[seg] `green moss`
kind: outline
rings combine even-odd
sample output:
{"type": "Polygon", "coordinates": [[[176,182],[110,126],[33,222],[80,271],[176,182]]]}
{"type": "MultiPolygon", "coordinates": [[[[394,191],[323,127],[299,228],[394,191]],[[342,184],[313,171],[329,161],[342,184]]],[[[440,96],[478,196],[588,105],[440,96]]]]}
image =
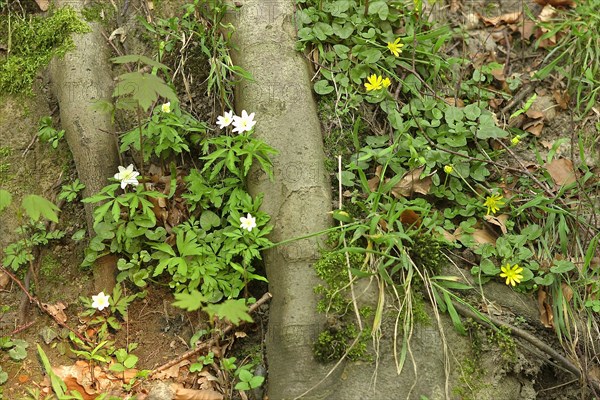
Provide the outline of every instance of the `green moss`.
{"type": "Polygon", "coordinates": [[[372,359],[367,353],[367,344],[369,337],[368,331],[364,330],[360,334],[353,323],[345,324],[335,322],[328,324],[328,327],[320,333],[313,349],[316,360],[323,363],[337,361],[348,351],[347,357],[350,361],[367,360],[372,359]],[[361,336],[357,343],[351,349],[350,346],[359,335],[361,336]]]}
{"type": "MultiPolygon", "coordinates": [[[[314,266],[316,273],[325,283],[325,285],[320,285],[315,288],[315,293],[319,294],[323,297],[318,301],[317,310],[321,312],[329,312],[336,314],[343,315],[350,301],[344,295],[343,289],[348,283],[347,262],[345,253],[339,252],[325,252],[321,259],[316,262],[314,266]]],[[[359,253],[349,253],[350,263],[350,267],[358,269],[361,267],[362,257],[359,253]]]]}
{"type": "Polygon", "coordinates": [[[461,362],[460,373],[461,373],[459,378],[460,384],[454,388],[452,391],[454,395],[463,400],[477,400],[477,396],[479,392],[490,385],[484,383],[485,369],[481,368],[477,360],[475,359],[466,358],[461,362]]]}
{"type": "Polygon", "coordinates": [[[12,155],[12,150],[10,147],[2,146],[0,149],[0,185],[7,183],[11,178],[9,175],[11,164],[4,160],[12,155]]]}
{"type": "Polygon", "coordinates": [[[107,27],[110,20],[114,18],[116,13],[115,9],[105,2],[95,1],[90,4],[87,4],[83,9],[81,13],[85,21],[92,22],[99,22],[103,24],[103,26],[107,27]]]}
{"type": "Polygon", "coordinates": [[[10,25],[8,21],[9,15],[0,15],[0,37],[8,37],[10,45],[8,57],[0,62],[0,93],[16,94],[21,93],[31,93],[31,86],[38,71],[43,67],[47,66],[54,56],[62,57],[68,51],[74,47],[70,34],[87,32],[91,29],[78,18],[76,11],[71,8],[63,8],[56,10],[50,18],[34,17],[27,18],[11,16],[10,25]]]}
{"type": "Polygon", "coordinates": [[[411,258],[415,264],[426,269],[435,275],[439,274],[444,263],[445,259],[442,253],[442,245],[441,241],[437,239],[430,234],[426,233],[420,233],[411,238],[412,242],[409,252],[411,258]]]}
{"type": "Polygon", "coordinates": [[[62,274],[63,267],[59,260],[58,260],[51,254],[47,254],[42,258],[40,268],[40,275],[44,277],[46,282],[57,283],[66,283],[64,278],[62,274]]]}

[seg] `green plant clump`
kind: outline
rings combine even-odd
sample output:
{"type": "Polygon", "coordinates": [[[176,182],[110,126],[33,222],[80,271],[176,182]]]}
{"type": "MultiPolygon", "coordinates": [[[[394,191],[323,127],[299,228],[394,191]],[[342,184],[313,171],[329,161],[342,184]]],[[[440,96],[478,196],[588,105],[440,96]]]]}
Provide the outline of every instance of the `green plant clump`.
{"type": "MultiPolygon", "coordinates": [[[[344,295],[341,289],[348,284],[347,264],[346,255],[340,252],[325,252],[321,258],[315,263],[314,267],[317,274],[327,285],[320,285],[315,288],[315,293],[322,295],[318,303],[317,308],[319,312],[330,312],[340,315],[344,314],[349,302],[344,295]]],[[[360,268],[362,258],[360,254],[354,253],[349,254],[350,264],[352,268],[360,268]]]]}
{"type": "Polygon", "coordinates": [[[336,361],[343,357],[347,353],[347,357],[350,361],[369,360],[370,358],[367,352],[367,342],[369,335],[368,330],[363,330],[362,335],[353,323],[343,324],[332,324],[320,333],[318,338],[313,347],[314,355],[316,360],[322,363],[336,361]],[[350,347],[359,335],[360,337],[354,346],[350,347]]]}
{"type": "Polygon", "coordinates": [[[0,93],[16,94],[21,93],[31,93],[32,82],[40,68],[47,66],[54,56],[61,57],[74,47],[70,34],[75,33],[85,33],[91,29],[78,18],[76,11],[69,7],[57,9],[49,18],[36,17],[24,17],[12,15],[0,15],[0,37],[8,38],[8,57],[0,62],[0,93]]]}

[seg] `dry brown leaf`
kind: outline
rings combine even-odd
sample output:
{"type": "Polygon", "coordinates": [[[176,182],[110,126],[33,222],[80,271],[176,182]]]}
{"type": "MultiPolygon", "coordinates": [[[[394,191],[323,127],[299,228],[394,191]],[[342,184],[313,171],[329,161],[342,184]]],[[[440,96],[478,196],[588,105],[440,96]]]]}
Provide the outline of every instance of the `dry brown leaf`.
{"type": "Polygon", "coordinates": [[[375,174],[375,176],[368,180],[368,185],[371,192],[375,192],[377,189],[379,185],[381,177],[382,167],[380,164],[376,169],[375,174]]]}
{"type": "Polygon", "coordinates": [[[563,282],[561,285],[561,288],[562,294],[567,303],[571,301],[573,297],[573,289],[567,284],[563,282]]]}
{"type": "Polygon", "coordinates": [[[562,110],[566,110],[568,108],[568,104],[570,99],[570,97],[566,90],[565,91],[555,90],[554,90],[552,95],[554,99],[559,106],[562,110]]]}
{"type": "Polygon", "coordinates": [[[8,274],[7,274],[2,271],[0,271],[0,289],[2,289],[7,286],[10,281],[8,274]]]}
{"type": "Polygon", "coordinates": [[[461,99],[459,98],[448,97],[444,98],[444,100],[445,103],[451,106],[459,107],[464,107],[465,105],[464,101],[461,99]]]}
{"type": "Polygon", "coordinates": [[[35,0],[37,4],[41,11],[47,11],[49,7],[49,0],[35,0]]]}
{"type": "Polygon", "coordinates": [[[538,16],[538,20],[541,22],[548,22],[552,20],[557,14],[557,10],[551,5],[545,5],[542,10],[538,16]]]}
{"type": "Polygon", "coordinates": [[[500,82],[505,82],[506,80],[506,78],[504,74],[504,70],[503,68],[499,68],[491,71],[492,76],[497,80],[500,82]]]}
{"type": "Polygon", "coordinates": [[[513,12],[498,16],[489,18],[479,15],[480,19],[487,25],[496,26],[502,24],[511,24],[515,23],[521,19],[522,12],[513,12]]]}
{"type": "Polygon", "coordinates": [[[508,219],[509,215],[507,214],[496,215],[498,216],[490,215],[485,215],[484,218],[489,223],[497,226],[500,227],[502,233],[505,234],[507,233],[506,222],[508,219]]]}
{"type": "Polygon", "coordinates": [[[576,7],[576,4],[574,0],[533,0],[538,4],[539,4],[543,6],[549,5],[555,7],[568,7],[572,8],[576,7]]]}
{"type": "Polygon", "coordinates": [[[547,328],[553,328],[553,315],[551,306],[548,304],[547,299],[548,296],[546,291],[541,288],[538,291],[538,309],[540,313],[540,322],[547,328]]]}
{"type": "Polygon", "coordinates": [[[56,304],[52,304],[42,303],[42,307],[59,322],[64,323],[67,321],[67,317],[63,310],[67,308],[65,304],[61,302],[57,302],[56,304]]]}
{"type": "Polygon", "coordinates": [[[475,229],[472,235],[475,241],[480,244],[490,244],[495,245],[496,241],[496,235],[488,229],[484,227],[483,228],[475,229]]]}
{"type": "Polygon", "coordinates": [[[528,19],[526,19],[521,26],[517,26],[517,28],[516,32],[520,33],[522,38],[524,39],[528,39],[532,36],[533,36],[536,26],[536,25],[535,21],[528,19]]]}
{"type": "Polygon", "coordinates": [[[420,167],[406,173],[400,181],[392,188],[391,192],[396,198],[405,197],[411,197],[415,193],[419,193],[425,195],[429,193],[432,183],[431,175],[426,176],[423,178],[419,178],[425,167],[420,167]]]}
{"type": "Polygon", "coordinates": [[[545,164],[544,167],[548,172],[557,186],[561,186],[563,185],[570,184],[576,181],[576,177],[572,161],[568,159],[564,158],[557,158],[548,163],[545,164]]]}
{"type": "Polygon", "coordinates": [[[402,224],[406,227],[412,227],[419,228],[421,223],[421,219],[419,215],[415,212],[412,210],[407,209],[402,212],[400,216],[400,220],[402,224]]]}
{"type": "Polygon", "coordinates": [[[450,242],[453,242],[457,241],[458,237],[456,235],[451,233],[444,229],[442,229],[442,234],[445,239],[450,242]]]}
{"type": "Polygon", "coordinates": [[[541,111],[536,110],[532,108],[530,108],[526,113],[527,116],[532,119],[540,119],[544,118],[544,113],[541,111]]]}
{"type": "Polygon", "coordinates": [[[223,394],[212,390],[203,390],[189,389],[185,388],[178,384],[173,384],[171,386],[175,393],[175,396],[173,400],[223,400],[224,398],[223,394]]]}
{"type": "Polygon", "coordinates": [[[531,121],[524,124],[523,126],[523,130],[532,134],[537,137],[541,135],[544,125],[543,120],[534,120],[536,121],[531,121]]]}

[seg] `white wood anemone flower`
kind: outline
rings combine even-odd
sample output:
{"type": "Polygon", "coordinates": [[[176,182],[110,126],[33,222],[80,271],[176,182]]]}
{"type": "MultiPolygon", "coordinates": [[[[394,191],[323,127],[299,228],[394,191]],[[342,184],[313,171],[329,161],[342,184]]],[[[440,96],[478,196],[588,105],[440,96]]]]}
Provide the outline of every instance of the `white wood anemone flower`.
{"type": "Polygon", "coordinates": [[[217,125],[218,123],[220,129],[222,129],[232,124],[234,117],[233,112],[231,109],[229,112],[225,112],[224,115],[220,116],[217,117],[217,125]]]}
{"type": "Polygon", "coordinates": [[[245,109],[242,112],[242,116],[234,116],[232,122],[234,127],[233,132],[241,134],[241,133],[252,130],[257,121],[252,120],[254,119],[255,113],[248,114],[245,109]]]}
{"type": "Polygon", "coordinates": [[[109,300],[110,296],[109,295],[105,295],[104,292],[101,292],[97,295],[93,295],[92,298],[93,302],[92,303],[92,307],[100,311],[101,311],[105,308],[109,307],[109,300]]]}
{"type": "Polygon", "coordinates": [[[240,220],[241,225],[239,226],[243,229],[245,229],[250,232],[251,230],[257,226],[256,221],[257,220],[253,217],[248,212],[246,217],[241,217],[240,220]]]}
{"type": "Polygon", "coordinates": [[[122,190],[128,185],[130,184],[136,187],[139,183],[137,177],[140,173],[134,170],[133,164],[130,164],[127,168],[121,167],[123,166],[118,166],[119,172],[113,176],[114,178],[120,181],[122,190]]]}

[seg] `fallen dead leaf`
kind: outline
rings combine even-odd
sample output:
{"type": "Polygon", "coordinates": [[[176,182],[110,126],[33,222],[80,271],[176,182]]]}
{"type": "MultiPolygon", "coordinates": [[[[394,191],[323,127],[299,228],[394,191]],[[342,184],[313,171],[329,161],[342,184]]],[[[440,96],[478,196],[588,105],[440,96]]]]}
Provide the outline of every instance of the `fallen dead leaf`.
{"type": "Polygon", "coordinates": [[[544,125],[543,120],[539,120],[531,121],[524,124],[523,126],[523,130],[534,135],[534,136],[539,137],[541,134],[543,130],[544,125]]]}
{"type": "Polygon", "coordinates": [[[0,271],[0,289],[2,289],[7,286],[10,281],[8,274],[7,274],[2,271],[0,271]]]}
{"type": "Polygon", "coordinates": [[[570,184],[576,181],[576,177],[572,161],[568,159],[564,158],[557,158],[548,163],[545,164],[544,167],[548,172],[557,186],[561,186],[563,185],[570,184]]]}
{"type": "Polygon", "coordinates": [[[223,394],[212,390],[204,390],[188,389],[178,384],[173,384],[171,386],[175,393],[175,396],[173,400],[223,400],[224,398],[223,394]]]}
{"type": "Polygon", "coordinates": [[[486,215],[485,214],[484,219],[491,224],[498,226],[503,234],[507,234],[506,222],[508,219],[509,215],[507,214],[502,214],[497,216],[491,215],[486,215]]]}
{"type": "Polygon", "coordinates": [[[462,99],[458,98],[450,97],[443,98],[445,103],[451,106],[459,107],[464,107],[465,105],[464,101],[462,99]]]}
{"type": "Polygon", "coordinates": [[[563,282],[561,285],[561,289],[563,296],[567,303],[568,303],[572,300],[573,296],[573,289],[567,284],[563,282]]]}
{"type": "Polygon", "coordinates": [[[472,235],[475,241],[480,244],[490,244],[495,245],[496,241],[496,237],[497,238],[495,234],[485,227],[477,229],[476,228],[472,234],[472,235]]]}
{"type": "Polygon", "coordinates": [[[400,216],[400,220],[402,224],[406,227],[410,227],[419,228],[421,223],[421,219],[420,217],[415,211],[407,209],[402,212],[400,216]]]}
{"type": "Polygon", "coordinates": [[[377,189],[379,185],[381,177],[382,167],[380,164],[376,169],[375,174],[372,178],[367,181],[368,183],[369,188],[371,192],[375,192],[377,189]]]}
{"type": "Polygon", "coordinates": [[[547,328],[553,328],[553,315],[551,306],[547,300],[548,296],[546,291],[541,288],[538,291],[538,309],[540,313],[540,322],[547,328]]]}
{"type": "Polygon", "coordinates": [[[568,7],[572,8],[576,7],[576,4],[574,0],[533,0],[538,4],[539,4],[543,6],[549,5],[555,7],[568,7]]]}
{"type": "Polygon", "coordinates": [[[479,15],[480,19],[487,25],[496,26],[502,24],[511,24],[515,23],[520,20],[523,12],[513,12],[498,16],[489,18],[479,15]]]}
{"type": "Polygon", "coordinates": [[[442,234],[445,239],[450,242],[454,242],[457,241],[458,237],[456,235],[451,233],[444,229],[442,229],[442,234]]]}
{"type": "Polygon", "coordinates": [[[431,174],[422,178],[420,177],[425,167],[420,167],[406,173],[398,183],[392,188],[391,192],[396,198],[405,197],[411,197],[415,193],[419,193],[425,195],[429,193],[432,183],[431,174]]]}
{"type": "Polygon", "coordinates": [[[59,322],[64,323],[67,321],[67,317],[63,310],[67,308],[65,304],[61,302],[57,302],[56,304],[52,304],[42,303],[42,307],[59,322]]]}
{"type": "Polygon", "coordinates": [[[49,7],[49,0],[35,0],[37,4],[41,11],[47,11],[49,7]]]}

